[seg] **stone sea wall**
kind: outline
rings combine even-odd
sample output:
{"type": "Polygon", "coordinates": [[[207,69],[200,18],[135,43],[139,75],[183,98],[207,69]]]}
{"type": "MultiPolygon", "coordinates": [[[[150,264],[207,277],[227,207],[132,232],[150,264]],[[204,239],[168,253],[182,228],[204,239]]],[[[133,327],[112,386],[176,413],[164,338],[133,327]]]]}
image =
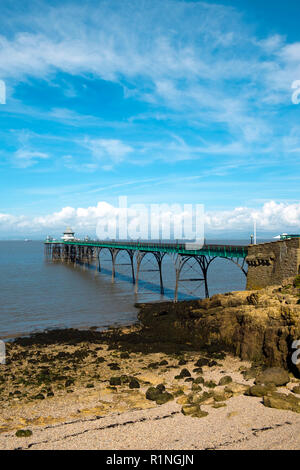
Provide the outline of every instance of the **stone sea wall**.
{"type": "Polygon", "coordinates": [[[281,284],[286,279],[300,274],[300,238],[296,239],[292,239],[255,245],[249,245],[248,250],[248,255],[246,259],[248,264],[247,289],[258,289],[273,285],[281,284]]]}

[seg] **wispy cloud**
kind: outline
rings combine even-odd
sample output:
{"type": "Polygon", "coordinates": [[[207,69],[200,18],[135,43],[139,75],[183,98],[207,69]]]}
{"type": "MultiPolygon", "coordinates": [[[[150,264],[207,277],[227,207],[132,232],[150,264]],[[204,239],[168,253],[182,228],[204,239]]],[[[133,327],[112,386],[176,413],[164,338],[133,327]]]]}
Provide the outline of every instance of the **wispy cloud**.
{"type": "Polygon", "coordinates": [[[87,164],[92,167],[93,165],[96,169],[99,165],[103,170],[110,170],[114,168],[114,166],[120,163],[125,159],[127,155],[133,152],[133,148],[127,144],[123,142],[118,139],[96,139],[86,138],[80,143],[89,150],[95,162],[87,164]]]}
{"type": "MultiPolygon", "coordinates": [[[[31,8],[19,10],[14,2],[4,2],[1,19],[0,46],[0,76],[7,84],[7,104],[1,108],[1,169],[26,175],[26,188],[37,183],[29,178],[37,171],[51,171],[51,177],[45,183],[56,187],[63,182],[86,183],[98,179],[100,188],[90,188],[90,206],[94,207],[93,192],[121,184],[126,178],[142,181],[162,176],[152,183],[164,191],[169,172],[174,174],[170,195],[181,177],[207,179],[207,187],[217,188],[220,201],[230,201],[230,208],[252,200],[251,186],[261,184],[259,190],[267,200],[275,199],[286,192],[293,200],[297,185],[286,184],[290,175],[299,172],[300,141],[299,136],[299,108],[291,104],[291,83],[300,77],[300,43],[290,41],[288,36],[276,33],[275,26],[257,28],[248,22],[246,6],[231,7],[210,2],[190,2],[178,0],[114,0],[53,2],[39,1],[26,2],[31,8]],[[240,189],[231,194],[238,184],[240,189]],[[219,189],[222,177],[223,191],[219,189]]],[[[195,200],[204,194],[196,183],[193,187],[195,200]]],[[[61,204],[73,206],[77,203],[69,199],[61,204]]],[[[140,198],[145,195],[140,184],[140,198]]]]}
{"type": "MultiPolygon", "coordinates": [[[[240,134],[247,143],[264,142],[273,136],[273,128],[265,114],[263,106],[273,106],[276,94],[277,101],[288,100],[290,92],[290,84],[300,70],[299,62],[300,50],[299,44],[286,44],[285,39],[278,34],[263,38],[255,37],[243,20],[237,9],[202,2],[188,3],[170,0],[145,2],[134,0],[115,0],[114,5],[103,1],[97,5],[91,1],[84,7],[77,3],[53,7],[42,3],[38,9],[34,7],[29,15],[15,18],[22,25],[16,33],[9,36],[0,35],[0,76],[7,79],[10,84],[34,78],[41,78],[48,81],[55,80],[57,73],[63,72],[69,76],[89,76],[118,83],[128,90],[127,84],[138,99],[185,114],[185,119],[196,120],[225,127],[234,140],[240,134]],[[72,22],[68,21],[72,10],[72,22]]],[[[91,116],[82,116],[68,109],[52,109],[45,117],[75,125],[86,122],[95,123],[98,118],[91,116]]],[[[73,85],[68,82],[68,89],[74,91],[73,85]]]]}
{"type": "Polygon", "coordinates": [[[29,149],[23,148],[14,153],[13,160],[14,165],[20,168],[26,168],[32,166],[38,162],[40,160],[48,159],[49,157],[50,156],[42,152],[30,151],[29,149]]]}

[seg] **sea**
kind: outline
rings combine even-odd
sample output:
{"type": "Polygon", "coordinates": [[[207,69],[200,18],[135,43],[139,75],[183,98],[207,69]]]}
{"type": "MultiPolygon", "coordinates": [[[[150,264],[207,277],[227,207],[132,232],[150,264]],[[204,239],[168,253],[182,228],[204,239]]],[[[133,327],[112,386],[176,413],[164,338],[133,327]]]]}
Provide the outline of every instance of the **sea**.
{"type": "MultiPolygon", "coordinates": [[[[138,310],[134,303],[172,301],[174,297],[175,277],[174,262],[171,257],[165,256],[163,263],[164,295],[160,294],[159,275],[154,255],[148,254],[143,261],[141,267],[138,293],[135,294],[131,276],[131,270],[128,254],[121,252],[117,255],[115,280],[112,284],[111,262],[109,250],[101,251],[101,273],[91,267],[47,261],[44,255],[44,245],[42,241],[0,241],[0,339],[7,339],[56,328],[104,329],[109,327],[127,325],[137,321],[138,310]]],[[[237,265],[227,259],[215,259],[210,265],[208,273],[209,295],[245,289],[246,276],[237,265]]],[[[204,288],[199,267],[192,259],[186,265],[181,275],[182,280],[179,284],[178,300],[185,300],[204,297],[204,288]]],[[[248,244],[248,240],[237,240],[231,244],[248,244]]],[[[212,240],[208,243],[230,243],[223,240],[212,240]]]]}

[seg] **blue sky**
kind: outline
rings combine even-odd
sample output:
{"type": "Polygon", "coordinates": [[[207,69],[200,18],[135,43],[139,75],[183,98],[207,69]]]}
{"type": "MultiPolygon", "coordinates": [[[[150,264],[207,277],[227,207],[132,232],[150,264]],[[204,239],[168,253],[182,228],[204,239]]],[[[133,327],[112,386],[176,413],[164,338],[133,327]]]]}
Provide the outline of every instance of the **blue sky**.
{"type": "Polygon", "coordinates": [[[292,103],[292,83],[300,78],[299,2],[295,0],[280,2],[249,0],[210,2],[174,0],[44,1],[2,0],[0,8],[0,79],[6,84],[6,104],[0,104],[0,169],[1,173],[0,238],[24,236],[41,237],[48,233],[58,234],[66,224],[71,224],[77,231],[93,233],[93,220],[104,207],[116,206],[120,195],[127,195],[130,203],[200,203],[206,205],[206,233],[216,236],[233,232],[239,236],[251,232],[254,217],[258,218],[258,228],[263,235],[282,231],[300,231],[299,174],[300,130],[300,106],[292,103]]]}

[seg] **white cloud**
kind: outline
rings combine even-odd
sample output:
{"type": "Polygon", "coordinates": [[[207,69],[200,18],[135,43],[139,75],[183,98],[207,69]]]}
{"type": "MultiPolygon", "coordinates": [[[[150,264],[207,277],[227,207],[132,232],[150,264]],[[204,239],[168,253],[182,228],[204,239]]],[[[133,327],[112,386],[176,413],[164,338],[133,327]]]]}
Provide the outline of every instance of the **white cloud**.
{"type": "Polygon", "coordinates": [[[257,209],[245,207],[240,207],[233,209],[235,210],[210,213],[206,213],[206,224],[207,228],[216,231],[231,230],[242,231],[246,229],[252,230],[254,220],[256,220],[258,229],[266,232],[269,231],[277,231],[284,232],[291,229],[296,230],[296,233],[300,233],[300,203],[289,204],[285,203],[277,203],[274,201],[268,201],[261,208],[257,209]]]}
{"type": "MultiPolygon", "coordinates": [[[[51,214],[32,218],[23,216],[17,216],[5,213],[0,214],[0,235],[3,236],[8,233],[12,236],[19,235],[33,235],[42,237],[49,233],[58,236],[68,224],[77,232],[83,234],[88,233],[95,237],[97,224],[100,221],[105,223],[120,214],[121,210],[104,201],[100,201],[96,206],[74,208],[69,206],[51,214]]],[[[258,232],[269,233],[273,235],[284,232],[291,232],[300,233],[300,203],[278,203],[274,201],[270,201],[263,204],[260,208],[238,207],[232,210],[208,212],[205,215],[205,233],[221,234],[230,231],[234,234],[239,233],[249,234],[253,229],[253,223],[256,218],[258,232]]],[[[133,210],[129,209],[129,219],[132,226],[135,221],[135,214],[133,210]]]]}

